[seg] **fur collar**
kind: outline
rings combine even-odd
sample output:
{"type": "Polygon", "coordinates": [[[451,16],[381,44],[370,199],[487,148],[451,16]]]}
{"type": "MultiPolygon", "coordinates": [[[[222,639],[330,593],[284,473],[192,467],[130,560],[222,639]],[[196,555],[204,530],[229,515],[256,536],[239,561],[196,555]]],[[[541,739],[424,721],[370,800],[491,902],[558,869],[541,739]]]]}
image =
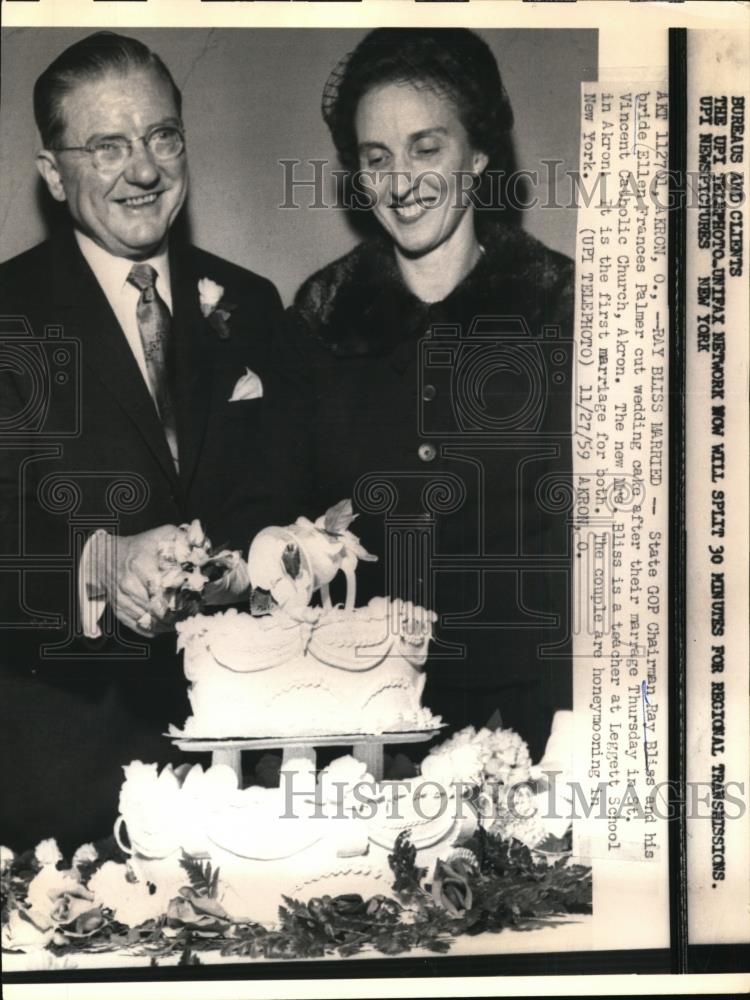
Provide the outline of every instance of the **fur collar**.
{"type": "Polygon", "coordinates": [[[292,311],[308,332],[334,355],[350,357],[389,354],[401,342],[421,336],[430,324],[459,321],[481,314],[522,314],[532,328],[540,321],[551,322],[550,301],[562,289],[569,289],[572,309],[573,261],[549,249],[522,230],[506,225],[495,224],[482,233],[484,253],[474,268],[443,301],[428,305],[417,298],[407,287],[401,277],[390,241],[382,237],[362,243],[309,278],[297,293],[292,311]]]}

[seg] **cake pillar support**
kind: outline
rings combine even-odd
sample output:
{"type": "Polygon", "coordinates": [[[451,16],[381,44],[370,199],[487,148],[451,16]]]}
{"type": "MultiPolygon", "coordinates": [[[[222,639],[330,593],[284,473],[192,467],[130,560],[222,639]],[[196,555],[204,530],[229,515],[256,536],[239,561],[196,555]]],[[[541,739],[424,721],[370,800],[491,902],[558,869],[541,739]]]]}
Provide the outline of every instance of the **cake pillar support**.
{"type": "Polygon", "coordinates": [[[383,779],[384,746],[382,742],[364,741],[365,742],[354,743],[352,747],[352,756],[357,760],[366,765],[368,771],[377,782],[383,779]]]}
{"type": "Polygon", "coordinates": [[[313,771],[316,769],[316,751],[313,744],[292,743],[292,745],[284,746],[283,750],[281,770],[284,770],[292,760],[299,760],[304,759],[310,764],[313,771]]]}
{"type": "Polygon", "coordinates": [[[212,765],[217,765],[221,764],[231,767],[238,779],[238,787],[242,789],[243,774],[242,776],[241,749],[231,748],[221,748],[212,750],[212,765]]]}

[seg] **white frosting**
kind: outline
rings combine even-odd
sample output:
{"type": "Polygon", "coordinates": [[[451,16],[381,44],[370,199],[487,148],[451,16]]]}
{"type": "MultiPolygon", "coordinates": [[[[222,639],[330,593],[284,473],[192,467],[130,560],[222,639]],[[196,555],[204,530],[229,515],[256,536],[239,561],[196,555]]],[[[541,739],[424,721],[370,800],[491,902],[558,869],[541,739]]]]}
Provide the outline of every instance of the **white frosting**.
{"type": "MultiPolygon", "coordinates": [[[[279,606],[268,616],[256,617],[233,610],[211,616],[198,615],[177,625],[192,713],[181,732],[170,726],[171,734],[205,739],[398,733],[435,728],[441,721],[420,703],[426,679],[424,671],[435,614],[403,601],[376,597],[365,607],[354,609],[354,568],[358,558],[370,558],[347,528],[352,518],[349,505],[341,504],[314,525],[302,519],[288,529],[269,528],[254,540],[248,563],[252,584],[270,592],[279,606]],[[327,585],[340,569],[347,575],[347,607],[330,607],[327,585]],[[312,591],[321,588],[323,607],[306,607],[312,591]],[[296,553],[292,575],[281,556],[288,550],[296,553]]],[[[445,802],[427,802],[434,789],[410,801],[411,786],[404,786],[405,800],[392,810],[393,784],[375,782],[363,763],[347,755],[334,761],[317,776],[306,759],[286,763],[279,788],[238,788],[234,774],[222,767],[163,769],[135,762],[126,768],[116,833],[122,846],[129,842],[140,877],[171,886],[182,852],[205,859],[221,871],[221,904],[232,917],[274,923],[282,894],[305,898],[327,892],[387,893],[393,879],[387,859],[400,832],[409,829],[425,865],[475,831],[476,813],[456,818],[457,794],[451,785],[445,802]],[[436,816],[425,818],[426,806],[436,806],[436,816]]]]}
{"type": "Polygon", "coordinates": [[[178,625],[178,647],[184,651],[192,714],[179,735],[196,738],[301,736],[393,733],[432,728],[441,721],[420,705],[425,682],[424,668],[435,615],[404,601],[376,597],[365,607],[349,611],[339,608],[324,609],[314,622],[300,621],[279,610],[266,617],[255,617],[232,610],[209,617],[200,615],[178,625]]]}
{"type": "MultiPolygon", "coordinates": [[[[220,873],[219,902],[233,918],[274,923],[282,894],[304,899],[327,892],[360,892],[364,897],[389,892],[393,877],[387,860],[401,831],[408,830],[417,851],[417,864],[432,867],[435,860],[472,835],[477,826],[477,813],[450,788],[438,791],[416,778],[413,782],[374,782],[362,763],[347,755],[336,759],[316,777],[307,761],[289,762],[284,773],[292,772],[291,784],[269,789],[255,786],[239,791],[234,775],[223,765],[174,770],[135,762],[124,768],[126,778],[119,797],[121,814],[115,827],[122,844],[123,827],[132,846],[131,871],[137,878],[117,918],[127,921],[159,909],[146,895],[148,882],[158,887],[160,905],[186,881],[179,864],[182,853],[209,860],[220,873]]],[[[133,880],[119,864],[100,876],[102,882],[133,880]]]]}

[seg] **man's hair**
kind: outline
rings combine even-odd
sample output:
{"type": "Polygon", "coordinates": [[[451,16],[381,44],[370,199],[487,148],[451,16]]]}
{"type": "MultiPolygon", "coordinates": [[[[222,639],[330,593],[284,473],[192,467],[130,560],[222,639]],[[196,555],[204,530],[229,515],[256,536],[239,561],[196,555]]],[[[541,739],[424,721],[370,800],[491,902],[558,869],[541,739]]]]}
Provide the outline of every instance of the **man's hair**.
{"type": "Polygon", "coordinates": [[[72,45],[59,55],[38,78],[34,87],[33,100],[35,121],[45,148],[54,149],[62,140],[65,124],[62,108],[63,98],[81,83],[99,79],[109,74],[125,74],[134,69],[151,69],[170,86],[178,113],[181,116],[182,99],[180,91],[167,67],[156,53],[136,39],[110,32],[97,32],[72,45]]]}

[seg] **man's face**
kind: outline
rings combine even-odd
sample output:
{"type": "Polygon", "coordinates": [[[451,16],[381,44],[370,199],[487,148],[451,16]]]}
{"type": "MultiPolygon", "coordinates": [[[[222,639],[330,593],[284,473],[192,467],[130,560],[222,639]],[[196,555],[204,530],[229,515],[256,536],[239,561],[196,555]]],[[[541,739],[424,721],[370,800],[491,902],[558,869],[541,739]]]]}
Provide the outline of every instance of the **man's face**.
{"type": "MultiPolygon", "coordinates": [[[[136,141],[125,163],[114,171],[98,169],[86,151],[46,151],[39,156],[39,167],[53,196],[59,201],[66,201],[77,228],[114,255],[138,260],[148,258],[159,248],[182,206],[187,191],[187,161],[185,151],[168,161],[157,161],[142,141],[136,141]]],[[[133,69],[124,74],[109,74],[97,80],[82,82],[62,99],[61,108],[65,127],[60,146],[82,146],[106,136],[122,136],[132,141],[149,133],[156,125],[180,125],[180,118],[169,85],[151,69],[133,69]]]]}

